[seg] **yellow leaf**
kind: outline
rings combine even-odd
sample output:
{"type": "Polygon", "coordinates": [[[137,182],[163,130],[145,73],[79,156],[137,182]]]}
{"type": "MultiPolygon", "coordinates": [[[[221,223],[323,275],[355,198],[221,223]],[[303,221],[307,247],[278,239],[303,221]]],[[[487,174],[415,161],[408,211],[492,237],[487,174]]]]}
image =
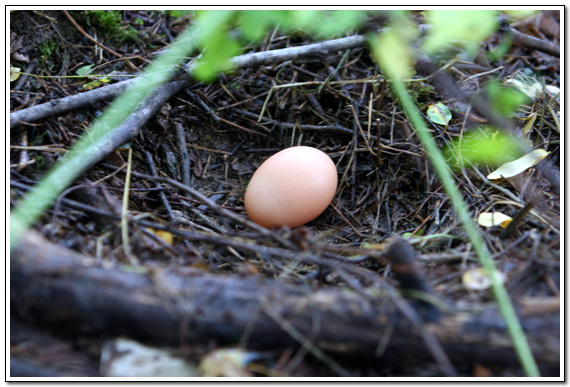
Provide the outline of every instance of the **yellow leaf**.
{"type": "MultiPolygon", "coordinates": [[[[470,269],[463,273],[462,279],[464,286],[469,290],[485,290],[491,287],[491,280],[488,275],[486,270],[481,267],[479,268],[470,269]]],[[[500,277],[501,282],[504,282],[506,276],[502,273],[497,271],[497,272],[500,277]]]]}
{"type": "Polygon", "coordinates": [[[111,79],[107,78],[99,78],[101,79],[96,79],[92,81],[87,83],[82,86],[82,90],[91,90],[99,87],[106,83],[109,83],[111,79]]]}
{"type": "Polygon", "coordinates": [[[512,220],[512,218],[506,215],[499,212],[488,212],[479,214],[478,221],[479,225],[486,227],[491,227],[499,225],[503,228],[507,227],[512,220]]]}
{"type": "Polygon", "coordinates": [[[550,153],[542,149],[537,149],[516,160],[506,163],[501,166],[496,170],[487,176],[488,179],[493,180],[504,178],[509,178],[517,175],[523,172],[529,168],[535,165],[546,157],[550,153]]]}

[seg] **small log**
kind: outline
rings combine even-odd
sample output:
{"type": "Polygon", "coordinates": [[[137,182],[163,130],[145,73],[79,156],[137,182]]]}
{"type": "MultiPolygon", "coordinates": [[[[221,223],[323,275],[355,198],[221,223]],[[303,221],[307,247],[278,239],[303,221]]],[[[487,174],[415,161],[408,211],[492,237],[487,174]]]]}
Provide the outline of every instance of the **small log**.
{"type": "MultiPolygon", "coordinates": [[[[95,335],[99,337],[125,335],[141,340],[174,346],[215,341],[219,344],[240,342],[251,348],[277,349],[301,344],[291,335],[291,327],[323,351],[362,363],[393,364],[402,359],[422,359],[430,356],[416,328],[401,314],[390,297],[369,298],[341,289],[316,289],[306,286],[295,286],[256,276],[248,277],[214,275],[197,270],[182,268],[173,269],[118,266],[96,260],[49,242],[36,233],[28,232],[12,251],[10,263],[11,313],[27,321],[49,326],[69,335],[95,335]]],[[[454,363],[497,365],[517,365],[518,361],[500,312],[494,308],[488,308],[478,313],[459,313],[443,315],[439,321],[425,325],[440,341],[445,351],[454,363]]],[[[545,315],[521,315],[521,323],[543,375],[559,376],[560,356],[560,335],[559,312],[545,315]]]]}

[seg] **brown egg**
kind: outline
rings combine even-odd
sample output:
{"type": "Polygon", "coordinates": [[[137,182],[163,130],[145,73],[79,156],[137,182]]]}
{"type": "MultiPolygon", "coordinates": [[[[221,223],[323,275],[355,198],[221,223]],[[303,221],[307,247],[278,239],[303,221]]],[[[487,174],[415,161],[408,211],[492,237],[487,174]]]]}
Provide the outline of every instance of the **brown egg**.
{"type": "Polygon", "coordinates": [[[278,226],[298,227],[318,217],[330,204],[335,194],[338,181],[336,166],[329,156],[323,152],[315,148],[304,146],[297,146],[280,151],[262,163],[252,177],[246,190],[244,202],[246,211],[251,220],[265,227],[278,226]]]}

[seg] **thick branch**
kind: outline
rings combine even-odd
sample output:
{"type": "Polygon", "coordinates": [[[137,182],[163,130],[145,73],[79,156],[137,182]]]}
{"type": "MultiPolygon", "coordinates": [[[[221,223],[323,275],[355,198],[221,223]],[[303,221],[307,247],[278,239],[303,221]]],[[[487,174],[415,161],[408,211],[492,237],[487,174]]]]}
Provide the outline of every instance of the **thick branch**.
{"type": "MultiPolygon", "coordinates": [[[[92,259],[48,242],[36,234],[28,233],[14,250],[11,259],[11,312],[29,321],[37,321],[72,335],[87,334],[109,336],[123,335],[170,345],[179,345],[215,340],[221,343],[240,341],[251,348],[281,348],[298,345],[285,328],[290,325],[321,349],[337,355],[346,356],[358,362],[394,363],[403,359],[400,355],[422,358],[429,355],[418,333],[407,319],[400,314],[389,297],[368,298],[338,289],[315,289],[303,286],[295,286],[256,277],[244,278],[213,275],[190,269],[149,269],[144,275],[106,266],[92,259]],[[379,354],[375,353],[387,340],[388,346],[379,354]]],[[[444,316],[439,322],[426,325],[439,339],[450,358],[455,362],[464,361],[488,364],[514,364],[518,362],[500,313],[495,309],[489,308],[477,313],[461,313],[444,316]]],[[[559,366],[559,316],[555,313],[544,316],[521,316],[521,321],[534,354],[544,374],[557,374],[559,366]]]]}

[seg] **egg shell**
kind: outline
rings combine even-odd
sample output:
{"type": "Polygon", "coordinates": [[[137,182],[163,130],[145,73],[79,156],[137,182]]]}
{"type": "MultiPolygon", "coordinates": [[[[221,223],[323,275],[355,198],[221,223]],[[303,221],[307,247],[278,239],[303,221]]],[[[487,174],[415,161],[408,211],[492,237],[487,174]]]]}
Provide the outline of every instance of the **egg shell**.
{"type": "Polygon", "coordinates": [[[251,220],[265,227],[278,226],[298,227],[318,217],[331,203],[336,191],[338,180],[337,172],[335,164],[327,154],[315,148],[306,146],[298,146],[285,149],[275,154],[261,164],[252,177],[246,190],[244,201],[245,209],[251,220]]]}

